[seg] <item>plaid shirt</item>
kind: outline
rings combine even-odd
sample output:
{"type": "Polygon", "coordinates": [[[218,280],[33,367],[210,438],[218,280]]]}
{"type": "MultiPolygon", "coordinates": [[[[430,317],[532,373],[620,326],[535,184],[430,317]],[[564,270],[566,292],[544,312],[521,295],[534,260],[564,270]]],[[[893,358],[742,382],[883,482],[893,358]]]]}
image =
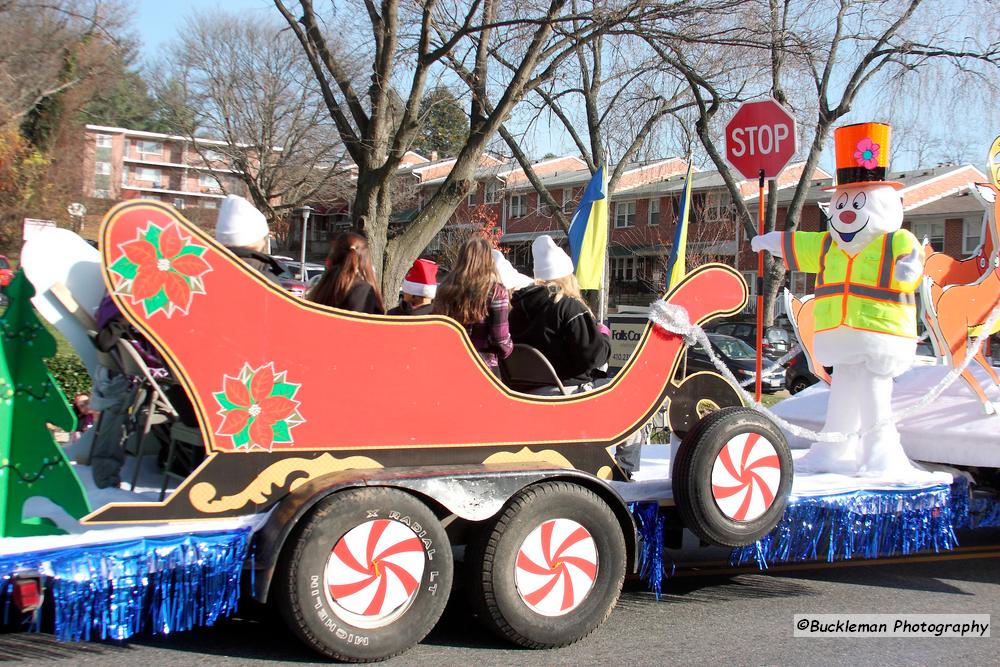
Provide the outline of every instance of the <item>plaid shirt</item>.
{"type": "Polygon", "coordinates": [[[512,353],[513,343],[509,332],[508,321],[508,315],[510,308],[509,294],[506,288],[500,283],[495,283],[489,304],[486,317],[476,323],[465,326],[474,346],[490,369],[496,372],[499,368],[498,353],[502,359],[507,357],[512,353]]]}

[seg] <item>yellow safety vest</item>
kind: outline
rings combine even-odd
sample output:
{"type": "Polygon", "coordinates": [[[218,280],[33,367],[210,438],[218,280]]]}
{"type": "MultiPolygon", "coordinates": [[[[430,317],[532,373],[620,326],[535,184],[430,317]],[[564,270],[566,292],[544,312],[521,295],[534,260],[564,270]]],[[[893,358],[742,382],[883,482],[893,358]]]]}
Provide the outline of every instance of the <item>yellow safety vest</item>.
{"type": "Polygon", "coordinates": [[[787,270],[817,273],[814,317],[817,332],[844,326],[850,328],[915,338],[917,334],[916,322],[915,291],[920,282],[920,276],[908,282],[898,281],[894,275],[895,262],[901,257],[923,252],[913,233],[902,229],[876,238],[852,258],[835,244],[829,232],[787,232],[782,234],[782,249],[787,270]]]}

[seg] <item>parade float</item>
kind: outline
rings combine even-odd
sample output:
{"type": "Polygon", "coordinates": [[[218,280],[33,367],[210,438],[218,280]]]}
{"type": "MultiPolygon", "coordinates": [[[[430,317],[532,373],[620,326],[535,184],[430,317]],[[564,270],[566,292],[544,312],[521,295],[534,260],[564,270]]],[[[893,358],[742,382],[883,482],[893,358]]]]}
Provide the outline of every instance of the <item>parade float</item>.
{"type": "MultiPolygon", "coordinates": [[[[131,490],[94,488],[86,464],[70,462],[41,427],[46,422],[72,430],[66,400],[38,362],[55,349],[28,306],[31,286],[15,280],[5,315],[0,415],[5,437],[0,596],[35,625],[46,596],[51,599],[55,634],[62,639],[126,638],[139,632],[167,633],[210,624],[234,611],[241,595],[276,605],[301,640],[327,656],[349,660],[378,660],[404,651],[423,638],[439,619],[454,584],[454,554],[461,552],[478,616],[500,636],[528,648],[564,646],[589,634],[609,616],[627,574],[639,571],[657,592],[666,578],[667,534],[684,526],[706,543],[731,548],[735,563],[884,556],[954,548],[956,526],[989,521],[989,506],[970,503],[968,479],[943,470],[867,466],[883,445],[858,446],[886,417],[881,412],[854,443],[855,468],[795,474],[788,441],[839,443],[852,434],[807,431],[823,424],[822,388],[807,393],[772,418],[748,401],[726,369],[676,378],[686,345],[705,338],[701,325],[744,309],[749,290],[737,272],[720,264],[697,267],[656,304],[634,353],[612,381],[589,393],[552,398],[512,390],[488,371],[461,326],[444,317],[389,318],[331,309],[291,296],[252,270],[172,208],[159,202],[131,201],[112,208],[101,225],[99,254],[62,229],[37,236],[24,248],[23,263],[36,292],[32,302],[77,347],[89,365],[101,362],[91,348],[95,309],[105,288],[127,321],[155,346],[193,406],[205,459],[176,486],[147,459],[131,490]],[[641,473],[627,481],[612,453],[661,413],[675,442],[648,448],[641,473]]],[[[914,453],[904,421],[901,443],[911,459],[948,461],[947,454],[914,453]]],[[[976,323],[985,331],[996,322],[996,309],[976,323]]],[[[805,315],[796,324],[803,331],[818,329],[805,315]]],[[[1000,462],[977,450],[979,466],[1000,462]]],[[[996,449],[996,426],[984,425],[996,449]]]]}

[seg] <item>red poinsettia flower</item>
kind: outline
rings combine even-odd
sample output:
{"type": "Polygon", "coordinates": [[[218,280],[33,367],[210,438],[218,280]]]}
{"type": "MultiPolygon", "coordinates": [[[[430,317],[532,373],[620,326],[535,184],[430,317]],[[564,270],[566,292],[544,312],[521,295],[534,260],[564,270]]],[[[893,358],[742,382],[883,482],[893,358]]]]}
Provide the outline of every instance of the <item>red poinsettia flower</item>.
{"type": "Polygon", "coordinates": [[[226,376],[224,382],[225,398],[238,407],[225,411],[223,422],[217,431],[218,435],[231,436],[241,432],[250,421],[249,436],[252,443],[264,448],[270,448],[273,441],[273,424],[287,418],[294,413],[298,404],[287,397],[270,395],[275,383],[275,376],[270,366],[263,366],[256,371],[250,381],[249,390],[246,384],[238,379],[226,376]]]}
{"type": "Polygon", "coordinates": [[[197,277],[211,269],[208,264],[201,256],[190,254],[180,254],[187,244],[178,231],[176,224],[172,224],[163,230],[159,238],[158,246],[145,239],[140,238],[120,245],[124,254],[137,268],[132,287],[133,300],[141,301],[151,298],[163,289],[168,300],[182,309],[186,309],[190,301],[191,291],[188,279],[197,277]]]}

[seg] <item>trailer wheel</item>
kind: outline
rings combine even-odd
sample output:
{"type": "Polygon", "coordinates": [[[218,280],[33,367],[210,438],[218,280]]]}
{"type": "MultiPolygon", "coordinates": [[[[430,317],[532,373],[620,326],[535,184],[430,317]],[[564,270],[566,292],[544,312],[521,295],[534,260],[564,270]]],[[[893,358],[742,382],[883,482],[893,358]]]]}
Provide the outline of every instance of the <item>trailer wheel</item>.
{"type": "Polygon", "coordinates": [[[430,509],[408,493],[390,488],[366,488],[341,492],[324,499],[305,519],[294,543],[290,545],[279,565],[276,581],[279,608],[290,627],[311,647],[326,656],[342,661],[363,662],[377,661],[402,653],[424,638],[438,620],[445,607],[451,589],[453,568],[451,548],[443,527],[430,509]]]}
{"type": "Polygon", "coordinates": [[[741,546],[755,542],[771,531],[782,517],[793,480],[792,458],[783,433],[766,417],[748,408],[730,407],[713,413],[701,420],[681,442],[673,469],[672,484],[674,499],[685,526],[705,541],[723,546],[741,546]]]}
{"type": "Polygon", "coordinates": [[[481,619],[499,636],[526,648],[550,648],[569,645],[590,634],[608,618],[619,596],[624,581],[626,554],[622,530],[610,507],[592,491],[571,483],[552,481],[538,484],[523,490],[509,501],[502,512],[473,545],[468,562],[473,600],[481,619]]]}

